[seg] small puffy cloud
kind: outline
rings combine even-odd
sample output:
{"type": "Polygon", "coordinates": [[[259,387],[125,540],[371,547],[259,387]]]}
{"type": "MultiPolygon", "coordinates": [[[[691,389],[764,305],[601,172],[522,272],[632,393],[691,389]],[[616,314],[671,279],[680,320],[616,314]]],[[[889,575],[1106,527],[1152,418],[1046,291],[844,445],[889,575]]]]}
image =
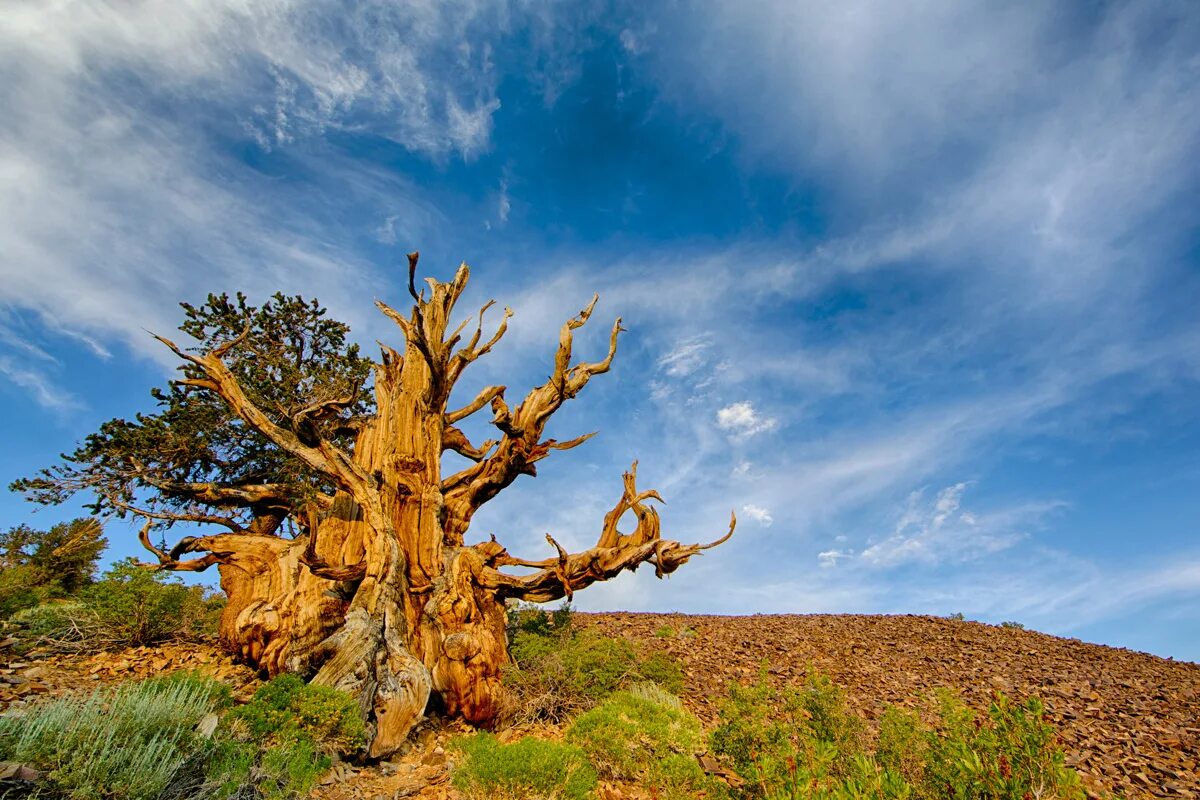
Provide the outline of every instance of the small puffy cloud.
{"type": "Polygon", "coordinates": [[[770,513],[769,509],[752,504],[747,504],[742,507],[742,511],[749,517],[753,519],[763,526],[770,526],[773,522],[773,518],[770,513]]]}
{"type": "Polygon", "coordinates": [[[752,463],[746,460],[742,460],[735,465],[731,471],[731,477],[740,477],[748,474],[752,467],[752,463]]]}
{"type": "Polygon", "coordinates": [[[739,401],[718,410],[717,415],[717,424],[719,428],[739,437],[748,437],[776,428],[777,422],[774,418],[766,417],[756,410],[750,401],[739,401]]]}

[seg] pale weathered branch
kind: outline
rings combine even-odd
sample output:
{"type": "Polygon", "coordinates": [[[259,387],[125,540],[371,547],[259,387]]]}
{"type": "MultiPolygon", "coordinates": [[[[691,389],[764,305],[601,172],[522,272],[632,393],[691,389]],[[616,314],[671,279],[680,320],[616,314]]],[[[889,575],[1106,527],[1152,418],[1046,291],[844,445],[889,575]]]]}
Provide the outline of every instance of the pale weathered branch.
{"type": "Polygon", "coordinates": [[[154,519],[148,519],[146,523],[139,531],[138,537],[143,547],[155,555],[158,560],[158,564],[146,564],[139,562],[141,566],[148,567],[158,570],[181,571],[203,571],[214,564],[220,563],[219,557],[214,554],[210,553],[200,558],[181,561],[176,557],[153,544],[149,536],[149,532],[154,523],[154,519]]]}
{"type": "Polygon", "coordinates": [[[507,388],[502,385],[494,385],[486,387],[467,405],[453,412],[445,414],[445,424],[452,424],[461,420],[480,410],[485,405],[497,398],[502,398],[507,388]]]}
{"type": "Polygon", "coordinates": [[[554,441],[540,442],[541,436],[549,417],[567,400],[576,396],[593,376],[609,370],[616,352],[619,333],[624,330],[618,317],[611,331],[608,352],[602,361],[571,366],[573,347],[573,332],[588,322],[598,301],[598,294],[574,317],[566,321],[560,330],[559,346],[556,350],[554,372],[544,384],[532,390],[515,410],[510,409],[499,392],[490,400],[494,414],[492,423],[505,434],[495,453],[473,465],[445,479],[442,485],[447,505],[455,508],[459,519],[468,521],[473,511],[513,482],[521,474],[536,475],[535,463],[553,450],[569,449],[587,440],[591,435],[560,444],[554,441]]]}
{"type": "Polygon", "coordinates": [[[513,315],[511,308],[506,307],[501,321],[492,337],[483,346],[476,348],[481,337],[484,314],[495,302],[490,300],[479,310],[479,318],[476,330],[468,343],[451,358],[448,369],[448,381],[452,384],[457,380],[466,366],[490,352],[506,333],[508,325],[508,321],[513,315]]]}
{"type": "Polygon", "coordinates": [[[448,426],[443,429],[443,451],[448,450],[456,452],[473,461],[477,462],[485,458],[492,449],[498,444],[498,440],[488,440],[478,447],[472,446],[465,434],[455,426],[448,426]]]}
{"type": "Polygon", "coordinates": [[[636,463],[624,476],[622,496],[605,518],[597,545],[581,553],[569,554],[547,533],[547,541],[557,550],[557,557],[536,561],[515,558],[494,541],[475,546],[482,557],[479,579],[482,585],[497,591],[499,595],[535,602],[546,602],[564,597],[571,598],[574,592],[595,582],[610,579],[625,570],[634,570],[643,563],[652,563],[659,578],[672,572],[694,555],[723,543],[731,537],[736,526],[736,515],[731,514],[729,531],[722,537],[707,544],[685,544],[661,538],[659,517],[656,511],[644,502],[651,499],[662,501],[655,490],[638,491],[636,485],[636,463]],[[624,535],[616,529],[620,517],[632,509],[638,524],[633,532],[624,535]],[[535,567],[539,572],[517,576],[499,572],[503,566],[535,567]]]}

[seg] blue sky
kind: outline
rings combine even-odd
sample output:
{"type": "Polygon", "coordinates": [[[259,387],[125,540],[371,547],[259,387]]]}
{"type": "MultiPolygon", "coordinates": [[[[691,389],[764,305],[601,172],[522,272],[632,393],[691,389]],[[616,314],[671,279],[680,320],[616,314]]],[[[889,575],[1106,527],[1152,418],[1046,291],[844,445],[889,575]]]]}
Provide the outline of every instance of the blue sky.
{"type": "MultiPolygon", "coordinates": [[[[319,297],[366,344],[396,338],[371,301],[403,303],[402,254],[420,248],[423,268],[445,277],[464,259],[474,268],[467,306],[493,297],[516,311],[508,338],[461,389],[502,381],[516,391],[544,380],[560,324],[599,291],[596,328],[580,338],[580,352],[603,352],[608,318],[621,314],[628,328],[615,367],[554,419],[551,436],[601,431],[587,446],[558,455],[481,511],[473,530],[529,558],[544,556],[546,531],[576,550],[592,543],[629,462],[639,457],[641,483],[661,489],[665,534],[688,541],[715,538],[734,508],[741,518],[736,538],[660,583],[639,572],[579,594],[580,608],[740,613],[807,612],[960,613],[1200,661],[1200,158],[1200,10],[1192,3],[781,2],[710,4],[160,0],[58,4],[16,0],[0,18],[0,468],[5,483],[47,464],[106,419],[149,408],[148,389],[170,377],[173,359],[145,331],[172,332],[181,301],[239,289],[260,300],[276,290],[319,297]]],[[[0,500],[0,524],[49,524],[76,509],[35,510],[7,492],[0,500]]],[[[115,556],[135,553],[134,531],[115,521],[108,529],[115,556]]]]}

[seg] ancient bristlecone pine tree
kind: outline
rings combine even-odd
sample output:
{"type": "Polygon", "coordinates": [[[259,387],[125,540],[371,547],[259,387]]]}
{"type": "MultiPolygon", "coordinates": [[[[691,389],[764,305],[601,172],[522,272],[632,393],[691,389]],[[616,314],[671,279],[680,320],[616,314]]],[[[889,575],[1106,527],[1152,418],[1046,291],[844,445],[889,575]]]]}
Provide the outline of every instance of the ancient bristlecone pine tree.
{"type": "Polygon", "coordinates": [[[553,451],[574,448],[593,434],[562,442],[541,438],[552,414],[612,364],[621,327],[614,323],[605,359],[572,364],[572,333],[590,319],[596,300],[563,325],[550,378],[513,408],[503,386],[489,386],[460,408],[447,406],[463,370],[494,347],[507,330],[508,309],[491,337],[483,337],[484,307],[466,340],[467,321],[450,331],[451,314],[469,279],[465,263],[448,284],[428,278],[429,292],[415,290],[416,253],[409,256],[408,289],[415,303],[408,315],[376,303],[404,334],[403,352],[383,346],[381,362],[373,365],[344,343],[345,326],[323,318],[323,308],[280,295],[259,310],[214,295],[205,307],[184,306],[188,319],[181,329],[201,341],[190,349],[158,336],[182,360],[183,378],[155,393],[161,412],[107,423],[62,464],[13,485],[39,502],[59,502],[82,488],[96,492],[96,511],[143,517],[142,544],[155,555],[154,569],[195,571],[217,564],[228,603],[220,624],[220,640],[244,659],[271,674],[293,672],[358,695],[373,733],[370,755],[381,757],[397,749],[435,695],[443,712],[486,724],[497,713],[501,669],[507,662],[505,600],[551,601],[649,561],[660,577],[733,533],[705,546],[661,539],[659,515],[648,501],[661,497],[636,486],[636,465],[624,477],[624,493],[602,522],[594,548],[569,554],[548,534],[552,557],[539,560],[516,558],[495,540],[468,545],[464,538],[476,510],[553,451]],[[185,538],[172,548],[151,533],[179,521],[206,523],[222,532],[185,538]],[[476,447],[456,424],[488,408],[499,436],[476,447]],[[469,466],[445,477],[441,472],[446,450],[463,455],[469,466]],[[620,533],[617,524],[630,511],[637,520],[632,533],[620,533]],[[373,370],[373,391],[364,388],[373,370]]]}

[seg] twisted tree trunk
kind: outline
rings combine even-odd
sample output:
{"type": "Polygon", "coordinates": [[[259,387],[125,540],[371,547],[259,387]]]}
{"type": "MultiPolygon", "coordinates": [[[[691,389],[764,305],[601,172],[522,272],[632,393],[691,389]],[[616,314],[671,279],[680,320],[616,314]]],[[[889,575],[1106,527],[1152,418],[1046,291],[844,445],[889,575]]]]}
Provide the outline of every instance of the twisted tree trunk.
{"type": "Polygon", "coordinates": [[[659,495],[636,488],[636,467],[626,474],[623,495],[604,520],[595,548],[571,555],[547,535],[555,556],[533,561],[513,557],[495,540],[468,546],[463,540],[475,510],[554,450],[578,446],[592,434],[566,442],[540,439],[548,418],[595,375],[607,371],[615,353],[620,320],[613,326],[608,355],[600,362],[571,365],[572,332],[587,322],[596,300],[562,327],[553,375],[512,410],[504,401],[504,386],[488,387],[462,409],[446,410],[450,392],[464,367],[490,350],[505,332],[509,311],[490,341],[480,344],[484,308],[473,336],[459,346],[465,323],[447,335],[450,314],[469,277],[464,264],[449,284],[429,280],[430,298],[414,289],[416,256],[410,256],[409,288],[416,305],[407,317],[380,303],[380,309],[397,323],[407,340],[404,354],[385,347],[375,373],[376,415],[359,431],[353,451],[345,453],[317,434],[315,422],[343,401],[314,403],[285,427],[274,423],[246,397],[222,359],[236,340],[200,356],[163,341],[205,375],[188,384],[219,394],[242,420],[340,487],[332,498],[311,499],[292,510],[305,533],[292,540],[273,535],[279,521],[262,526],[273,533],[239,533],[187,539],[168,554],[146,543],[167,569],[199,569],[217,562],[229,601],[220,625],[221,640],[242,658],[271,674],[294,672],[357,695],[373,732],[369,755],[380,758],[397,749],[434,696],[443,711],[482,725],[494,720],[501,698],[500,671],[508,663],[505,600],[512,598],[541,602],[554,600],[649,561],[661,578],[700,551],[725,541],[732,532],[710,545],[685,545],[661,539],[658,514],[647,502],[659,495]],[[490,405],[500,438],[475,448],[454,423],[490,405]],[[455,475],[441,476],[442,453],[455,450],[474,463],[455,475]],[[616,525],[628,511],[638,519],[634,532],[622,535],[616,525]],[[514,575],[501,571],[508,566],[534,567],[533,573],[514,575]],[[191,561],[180,560],[189,551],[207,554],[191,561]]]}

